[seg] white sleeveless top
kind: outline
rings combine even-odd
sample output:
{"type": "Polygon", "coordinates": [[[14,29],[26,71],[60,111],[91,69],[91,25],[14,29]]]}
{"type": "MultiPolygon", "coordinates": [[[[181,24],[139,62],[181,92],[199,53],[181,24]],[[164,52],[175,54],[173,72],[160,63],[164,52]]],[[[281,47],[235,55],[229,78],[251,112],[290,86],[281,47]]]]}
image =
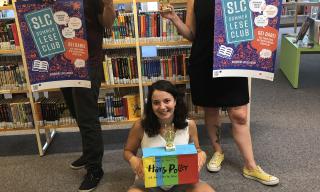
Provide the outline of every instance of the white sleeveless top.
{"type": "MultiPolygon", "coordinates": [[[[159,134],[155,136],[151,137],[149,137],[145,131],[141,142],[141,148],[156,147],[165,147],[166,143],[165,139],[159,134]]],[[[188,144],[189,142],[189,126],[187,125],[188,126],[183,129],[180,129],[176,130],[175,135],[174,143],[175,145],[179,145],[188,144]]],[[[188,120],[187,121],[188,123],[188,120]]]]}

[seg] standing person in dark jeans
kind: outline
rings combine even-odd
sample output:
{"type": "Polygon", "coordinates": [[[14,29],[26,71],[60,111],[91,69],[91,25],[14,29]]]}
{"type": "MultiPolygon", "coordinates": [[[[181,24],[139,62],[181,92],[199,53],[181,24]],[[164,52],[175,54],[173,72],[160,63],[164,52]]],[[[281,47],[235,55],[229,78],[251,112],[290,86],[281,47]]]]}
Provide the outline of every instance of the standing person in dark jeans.
{"type": "MultiPolygon", "coordinates": [[[[113,0],[83,0],[86,29],[89,54],[89,58],[87,61],[89,75],[91,83],[91,88],[77,88],[79,87],[65,88],[61,89],[69,109],[71,113],[76,120],[81,133],[83,153],[81,157],[69,165],[73,169],[87,168],[87,173],[79,188],[79,192],[88,192],[94,190],[103,176],[102,163],[104,148],[102,137],[101,127],[98,116],[98,99],[101,82],[101,75],[103,56],[102,44],[104,27],[110,28],[112,25],[115,18],[115,11],[113,5],[113,0]]],[[[45,2],[53,4],[54,0],[43,0],[45,2]]]]}

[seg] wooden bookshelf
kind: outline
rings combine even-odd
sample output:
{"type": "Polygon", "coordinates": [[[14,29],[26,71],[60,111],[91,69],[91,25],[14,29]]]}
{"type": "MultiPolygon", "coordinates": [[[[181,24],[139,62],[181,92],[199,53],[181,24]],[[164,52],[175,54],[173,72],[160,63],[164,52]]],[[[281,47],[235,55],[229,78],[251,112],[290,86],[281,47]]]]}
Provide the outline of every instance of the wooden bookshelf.
{"type": "MultiPolygon", "coordinates": [[[[116,88],[131,87],[138,87],[139,85],[138,83],[128,84],[115,84],[109,85],[103,82],[102,84],[101,82],[101,89],[112,89],[116,88]]],[[[38,93],[45,92],[56,92],[60,91],[60,88],[57,88],[53,89],[49,89],[43,90],[33,91],[38,93]]]]}
{"type": "Polygon", "coordinates": [[[8,5],[10,6],[0,6],[0,11],[3,10],[13,10],[14,9],[12,5],[8,5]]]}
{"type": "Polygon", "coordinates": [[[123,48],[132,48],[136,47],[136,43],[124,43],[118,42],[120,43],[103,43],[103,49],[108,49],[123,48]]]}
{"type": "Polygon", "coordinates": [[[0,128],[0,132],[4,132],[15,131],[23,131],[30,130],[34,130],[34,128],[0,128]]]}
{"type": "Polygon", "coordinates": [[[164,41],[145,41],[147,42],[142,41],[139,43],[141,47],[142,46],[168,46],[185,45],[191,45],[191,42],[187,41],[189,40],[184,39],[182,40],[175,41],[170,40],[164,41]]]}
{"type": "Polygon", "coordinates": [[[8,50],[0,49],[0,54],[13,54],[20,55],[21,54],[21,50],[19,49],[8,50]]]}
{"type": "MultiPolygon", "coordinates": [[[[73,128],[78,127],[77,124],[63,124],[61,125],[53,125],[39,126],[40,129],[56,129],[69,128],[73,128]]],[[[133,120],[116,121],[105,122],[101,122],[101,126],[106,125],[131,125],[137,120],[139,119],[135,119],[133,120]]]]}
{"type": "MultiPolygon", "coordinates": [[[[176,85],[181,84],[185,84],[189,83],[189,80],[169,80],[171,83],[176,85]]],[[[142,84],[144,85],[142,86],[148,86],[152,85],[153,82],[147,82],[142,84]]]]}
{"type": "Polygon", "coordinates": [[[102,83],[101,86],[101,88],[106,89],[120,88],[127,87],[138,87],[139,85],[138,83],[132,84],[117,84],[107,85],[106,83],[102,83]]]}
{"type": "Polygon", "coordinates": [[[12,89],[2,90],[4,89],[0,90],[0,94],[8,94],[23,93],[28,93],[28,92],[27,88],[23,88],[19,89],[12,89]]]}
{"type": "MultiPolygon", "coordinates": [[[[145,40],[139,40],[139,45],[142,46],[168,46],[185,45],[191,45],[191,42],[185,39],[179,40],[165,40],[161,41],[153,40],[150,37],[149,41],[147,37],[145,40]]],[[[106,49],[124,48],[132,48],[136,47],[136,43],[122,43],[118,42],[120,43],[103,43],[103,48],[106,49]]]]}

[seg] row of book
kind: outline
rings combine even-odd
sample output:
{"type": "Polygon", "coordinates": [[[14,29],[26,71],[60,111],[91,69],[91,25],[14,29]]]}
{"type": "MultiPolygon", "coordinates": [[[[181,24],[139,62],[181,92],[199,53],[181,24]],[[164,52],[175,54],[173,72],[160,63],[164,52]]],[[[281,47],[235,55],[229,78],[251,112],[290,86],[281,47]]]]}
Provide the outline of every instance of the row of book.
{"type": "Polygon", "coordinates": [[[135,120],[139,118],[141,113],[141,110],[139,98],[139,94],[134,94],[126,95],[122,96],[111,93],[108,94],[107,93],[104,100],[100,100],[99,105],[98,104],[99,108],[100,115],[99,113],[100,121],[103,122],[117,121],[130,120],[135,120]]]}
{"type": "Polygon", "coordinates": [[[138,83],[138,75],[137,60],[136,56],[119,57],[115,57],[111,58],[106,56],[103,65],[105,81],[107,85],[118,84],[129,84],[138,83]]]}
{"type": "MultiPolygon", "coordinates": [[[[162,17],[161,18],[160,12],[140,12],[138,16],[139,37],[163,37],[167,39],[172,38],[178,36],[178,32],[176,28],[171,21],[162,17]]],[[[176,10],[176,14],[184,21],[186,17],[186,10],[182,9],[183,10],[176,10]]]]}
{"type": "Polygon", "coordinates": [[[33,126],[33,118],[32,113],[31,106],[29,102],[29,99],[24,97],[15,97],[17,98],[5,99],[1,99],[0,102],[0,128],[32,128],[33,126]]]}
{"type": "Polygon", "coordinates": [[[0,21],[0,50],[14,50],[19,46],[20,46],[17,30],[16,23],[15,25],[14,21],[0,21]]]}
{"type": "MultiPolygon", "coordinates": [[[[142,79],[144,83],[149,82],[153,82],[157,80],[163,79],[179,81],[180,80],[188,80],[187,71],[187,67],[189,64],[190,47],[183,47],[179,48],[171,47],[166,48],[157,48],[155,57],[146,57],[142,59],[141,64],[142,79]]],[[[105,81],[107,85],[122,84],[133,84],[138,83],[138,74],[136,53],[134,48],[130,48],[128,49],[111,49],[105,52],[105,60],[103,63],[105,81]]]]}
{"type": "MultiPolygon", "coordinates": [[[[140,103],[138,94],[133,94],[121,96],[112,93],[106,95],[104,99],[100,99],[98,103],[99,113],[99,118],[101,122],[110,122],[128,120],[134,120],[140,117],[140,103]]],[[[41,126],[56,125],[54,126],[65,125],[73,125],[77,123],[70,113],[64,100],[63,97],[50,97],[49,98],[43,97],[39,98],[35,103],[36,118],[36,123],[41,126]]]]}
{"type": "Polygon", "coordinates": [[[11,56],[1,56],[0,59],[0,89],[5,90],[9,90],[26,89],[26,81],[24,68],[22,64],[22,60],[21,56],[15,56],[9,55],[11,56]]]}
{"type": "Polygon", "coordinates": [[[52,97],[48,98],[44,97],[40,97],[35,103],[36,123],[41,126],[54,125],[58,126],[59,125],[69,125],[74,124],[76,123],[75,119],[71,116],[70,112],[63,98],[64,97],[52,97]]]}
{"type": "MultiPolygon", "coordinates": [[[[138,15],[138,29],[139,37],[141,42],[166,41],[174,40],[176,41],[182,39],[182,36],[178,34],[178,32],[176,28],[171,21],[160,16],[160,12],[140,12],[138,15]]],[[[113,24],[112,29],[106,29],[104,36],[104,41],[103,39],[104,44],[113,43],[113,44],[120,43],[134,43],[135,41],[134,22],[133,13],[124,13],[118,15],[113,24]]],[[[177,15],[184,21],[186,17],[186,10],[182,9],[183,10],[176,10],[177,15]]]]}
{"type": "MultiPolygon", "coordinates": [[[[107,93],[104,99],[100,99],[98,103],[99,111],[99,118],[101,122],[115,122],[129,120],[135,120],[140,118],[141,110],[139,98],[139,94],[129,94],[122,96],[112,93],[107,93]]],[[[67,107],[63,97],[41,97],[35,102],[36,122],[39,126],[55,125],[53,126],[70,125],[75,125],[76,121],[71,115],[67,107]]],[[[28,102],[28,98],[22,98],[6,99],[0,99],[0,128],[33,128],[33,121],[31,107],[30,103],[28,102]]],[[[189,116],[195,117],[203,114],[201,108],[192,105],[191,96],[189,91],[185,91],[185,99],[188,109],[189,116]]]]}
{"type": "MultiPolygon", "coordinates": [[[[99,118],[101,122],[115,122],[129,120],[135,120],[139,118],[141,113],[141,108],[139,98],[139,94],[129,94],[122,96],[115,93],[107,93],[103,99],[99,99],[98,103],[99,113],[99,118]]],[[[37,119],[37,123],[42,126],[49,125],[68,125],[75,124],[75,120],[71,116],[69,111],[62,97],[54,97],[48,98],[42,97],[35,103],[36,109],[37,119]]],[[[190,91],[185,91],[185,99],[188,109],[189,115],[193,117],[198,115],[198,116],[203,114],[203,111],[198,107],[192,104],[190,91]]]]}
{"type": "Polygon", "coordinates": [[[143,82],[154,82],[154,81],[162,79],[178,81],[181,80],[188,80],[186,67],[187,69],[188,58],[185,54],[182,54],[178,55],[173,55],[170,57],[161,57],[145,59],[142,62],[142,78],[143,82]]]}
{"type": "Polygon", "coordinates": [[[105,37],[107,38],[118,39],[135,38],[134,21],[134,17],[133,13],[120,13],[115,19],[113,24],[112,29],[106,29],[105,33],[105,37]]]}

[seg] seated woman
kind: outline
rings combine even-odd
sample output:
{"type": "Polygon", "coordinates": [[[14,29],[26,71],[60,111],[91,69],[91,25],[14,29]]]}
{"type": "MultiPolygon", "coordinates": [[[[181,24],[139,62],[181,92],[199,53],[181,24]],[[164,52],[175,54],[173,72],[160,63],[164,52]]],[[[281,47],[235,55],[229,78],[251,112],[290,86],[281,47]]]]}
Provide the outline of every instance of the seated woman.
{"type": "Polygon", "coordinates": [[[166,125],[174,125],[175,136],[174,140],[174,144],[177,145],[187,144],[193,142],[198,152],[198,170],[200,170],[206,161],[206,153],[200,149],[199,144],[196,123],[192,120],[187,120],[187,110],[183,100],[183,96],[178,93],[178,91],[174,85],[168,81],[161,80],[152,84],[148,92],[148,96],[143,118],[134,124],[130,131],[124,151],[124,158],[128,161],[136,176],[135,184],[129,188],[128,192],[161,192],[165,191],[176,192],[214,192],[213,188],[204,182],[199,182],[195,184],[187,184],[171,186],[166,186],[151,188],[145,188],[143,178],[144,180],[144,173],[142,159],[136,155],[139,148],[158,147],[165,147],[166,143],[164,136],[169,126],[166,125]]]}

